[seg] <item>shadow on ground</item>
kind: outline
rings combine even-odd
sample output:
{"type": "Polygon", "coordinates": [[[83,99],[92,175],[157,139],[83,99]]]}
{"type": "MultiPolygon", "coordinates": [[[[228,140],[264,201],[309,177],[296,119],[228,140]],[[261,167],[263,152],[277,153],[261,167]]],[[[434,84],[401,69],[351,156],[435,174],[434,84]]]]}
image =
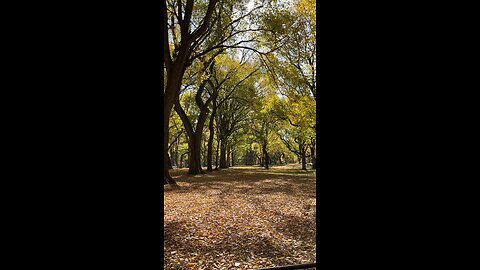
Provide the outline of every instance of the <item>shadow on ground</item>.
{"type": "Polygon", "coordinates": [[[187,175],[187,169],[173,170],[172,174],[179,186],[166,186],[164,201],[165,221],[164,225],[165,269],[245,269],[315,262],[316,239],[315,232],[316,226],[315,195],[315,171],[301,171],[297,166],[281,166],[268,170],[258,167],[235,167],[197,176],[187,175]]]}
{"type": "Polygon", "coordinates": [[[211,172],[201,175],[187,175],[187,169],[174,170],[172,173],[173,178],[177,181],[178,186],[173,186],[169,185],[165,186],[165,192],[184,193],[201,192],[203,193],[209,191],[213,194],[221,196],[225,196],[233,194],[262,194],[281,193],[293,196],[298,196],[315,198],[315,186],[316,182],[314,170],[303,171],[294,166],[276,166],[267,170],[263,168],[251,166],[247,167],[234,167],[211,172]]]}

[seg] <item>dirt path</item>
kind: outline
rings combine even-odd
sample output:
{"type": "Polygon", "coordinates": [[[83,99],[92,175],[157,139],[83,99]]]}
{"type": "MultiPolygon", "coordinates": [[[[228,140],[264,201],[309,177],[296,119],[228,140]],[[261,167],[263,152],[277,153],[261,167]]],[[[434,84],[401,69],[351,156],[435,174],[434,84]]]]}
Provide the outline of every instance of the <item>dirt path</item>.
{"type": "Polygon", "coordinates": [[[275,166],[268,170],[258,167],[237,167],[197,176],[186,175],[186,169],[172,170],[172,175],[178,183],[178,187],[166,186],[164,200],[165,269],[248,269],[262,267],[315,262],[315,184],[315,171],[302,172],[299,165],[289,165],[285,166],[275,166]]]}

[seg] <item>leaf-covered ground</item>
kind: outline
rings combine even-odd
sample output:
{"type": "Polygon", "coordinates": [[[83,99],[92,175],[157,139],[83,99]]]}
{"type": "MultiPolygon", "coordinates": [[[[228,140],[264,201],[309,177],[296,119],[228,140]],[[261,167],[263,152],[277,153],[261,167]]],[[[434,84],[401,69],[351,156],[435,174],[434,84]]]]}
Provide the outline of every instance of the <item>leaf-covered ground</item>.
{"type": "Polygon", "coordinates": [[[273,166],[268,170],[258,167],[237,166],[227,169],[197,176],[186,175],[186,169],[175,169],[170,172],[178,183],[178,187],[166,185],[164,195],[164,269],[248,269],[315,262],[316,249],[315,228],[316,217],[315,170],[301,171],[299,165],[273,166]]]}

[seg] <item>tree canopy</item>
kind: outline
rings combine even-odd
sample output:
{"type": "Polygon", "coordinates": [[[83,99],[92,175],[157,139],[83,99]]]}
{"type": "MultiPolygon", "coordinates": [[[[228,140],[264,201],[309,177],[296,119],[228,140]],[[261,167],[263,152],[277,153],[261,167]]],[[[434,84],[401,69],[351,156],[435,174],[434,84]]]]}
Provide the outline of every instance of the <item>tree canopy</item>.
{"type": "Polygon", "coordinates": [[[214,170],[239,165],[258,165],[268,169],[272,165],[300,162],[304,170],[308,169],[307,163],[311,163],[311,169],[316,168],[316,44],[316,5],[314,0],[279,1],[275,0],[167,0],[164,12],[164,67],[165,73],[164,98],[164,156],[165,160],[164,183],[175,183],[169,172],[169,168],[188,167],[189,174],[201,174],[214,170]]]}

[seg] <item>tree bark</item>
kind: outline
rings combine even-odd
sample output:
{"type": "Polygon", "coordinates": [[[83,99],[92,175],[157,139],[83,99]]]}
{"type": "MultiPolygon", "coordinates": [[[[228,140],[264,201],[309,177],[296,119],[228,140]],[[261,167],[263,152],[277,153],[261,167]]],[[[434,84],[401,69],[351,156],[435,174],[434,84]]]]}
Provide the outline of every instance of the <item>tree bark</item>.
{"type": "Polygon", "coordinates": [[[173,169],[172,166],[170,158],[170,157],[169,155],[168,161],[169,169],[173,169]]]}
{"type": "Polygon", "coordinates": [[[316,161],[315,150],[315,146],[313,143],[311,147],[310,146],[311,153],[312,165],[312,169],[316,169],[317,167],[316,161]]]}
{"type": "Polygon", "coordinates": [[[213,141],[214,139],[213,128],[209,128],[210,132],[207,149],[207,171],[211,172],[212,171],[213,171],[212,163],[213,155],[213,141]]]}
{"type": "Polygon", "coordinates": [[[202,173],[201,165],[200,160],[200,145],[197,140],[195,134],[194,134],[193,138],[189,140],[189,146],[190,150],[189,157],[189,169],[188,174],[197,174],[202,173]]]}
{"type": "Polygon", "coordinates": [[[179,157],[178,152],[179,154],[178,145],[180,143],[176,142],[175,147],[175,164],[178,168],[179,166],[179,157]]]}
{"type": "MultiPolygon", "coordinates": [[[[164,147],[163,151],[164,165],[164,184],[176,184],[176,183],[170,175],[169,172],[169,167],[168,160],[169,162],[168,154],[169,132],[169,128],[170,114],[173,107],[174,100],[172,96],[170,95],[165,95],[164,106],[164,147]]],[[[167,85],[167,89],[168,87],[169,85],[167,85]]]]}
{"type": "Polygon", "coordinates": [[[174,149],[173,145],[169,146],[172,148],[170,148],[169,161],[170,165],[169,169],[173,169],[172,165],[174,164],[174,149]]]}
{"type": "Polygon", "coordinates": [[[226,143],[224,139],[221,139],[220,142],[220,168],[228,168],[228,167],[226,163],[226,143]]]}
{"type": "Polygon", "coordinates": [[[163,151],[164,165],[164,184],[176,184],[172,177],[169,175],[168,158],[169,130],[170,115],[175,103],[175,101],[178,97],[180,92],[181,84],[186,68],[186,60],[188,56],[189,45],[185,51],[179,53],[178,57],[174,63],[170,63],[171,67],[167,73],[167,80],[164,95],[164,147],[163,151]]]}
{"type": "Polygon", "coordinates": [[[185,112],[181,106],[178,98],[175,103],[175,110],[180,117],[184,125],[185,129],[187,133],[190,152],[189,159],[189,169],[188,174],[199,174],[204,173],[201,166],[201,145],[203,133],[203,129],[207,116],[208,108],[201,108],[201,112],[196,126],[194,130],[185,112]]]}
{"type": "Polygon", "coordinates": [[[227,147],[227,152],[226,154],[227,160],[226,164],[227,162],[227,167],[228,167],[232,166],[230,165],[231,163],[230,164],[231,160],[230,159],[231,155],[230,157],[231,152],[231,148],[229,147],[227,147]]]}
{"type": "Polygon", "coordinates": [[[302,171],[303,170],[307,170],[306,165],[306,149],[303,149],[301,153],[302,171]]]}
{"type": "Polygon", "coordinates": [[[211,172],[212,170],[213,172],[212,163],[213,150],[214,132],[214,122],[217,109],[216,99],[214,99],[213,102],[213,107],[212,112],[210,117],[209,128],[209,135],[207,151],[207,171],[211,172]]]}
{"type": "Polygon", "coordinates": [[[204,141],[202,136],[203,151],[202,154],[203,154],[201,159],[202,161],[202,167],[206,167],[207,163],[206,165],[207,154],[206,152],[207,150],[206,143],[205,139],[204,141]]]}
{"type": "Polygon", "coordinates": [[[218,135],[218,130],[217,133],[217,142],[216,153],[216,157],[215,164],[216,162],[215,169],[216,171],[219,167],[219,153],[220,143],[220,139],[218,135]]]}
{"type": "Polygon", "coordinates": [[[254,164],[257,165],[257,162],[262,168],[263,166],[262,157],[258,156],[259,155],[255,152],[257,151],[254,152],[256,158],[254,164]]]}
{"type": "Polygon", "coordinates": [[[267,150],[267,143],[265,142],[262,147],[263,154],[264,160],[264,165],[265,169],[269,169],[269,162],[270,164],[269,156],[267,150]]]}
{"type": "MultiPolygon", "coordinates": [[[[207,10],[200,26],[193,32],[189,34],[191,23],[191,18],[193,10],[193,1],[188,0],[186,4],[183,18],[180,22],[180,35],[181,39],[180,44],[173,60],[169,44],[167,18],[167,12],[164,8],[163,28],[164,32],[163,48],[164,58],[164,63],[167,73],[167,78],[164,95],[164,147],[163,151],[164,165],[164,184],[175,184],[175,182],[169,173],[168,166],[168,153],[169,131],[169,124],[170,114],[175,101],[179,97],[182,80],[187,67],[192,64],[190,57],[192,50],[192,44],[195,44],[201,40],[206,32],[209,28],[212,15],[218,0],[210,0],[208,4],[207,10]]],[[[180,13],[181,6],[178,7],[180,13]]]]}

